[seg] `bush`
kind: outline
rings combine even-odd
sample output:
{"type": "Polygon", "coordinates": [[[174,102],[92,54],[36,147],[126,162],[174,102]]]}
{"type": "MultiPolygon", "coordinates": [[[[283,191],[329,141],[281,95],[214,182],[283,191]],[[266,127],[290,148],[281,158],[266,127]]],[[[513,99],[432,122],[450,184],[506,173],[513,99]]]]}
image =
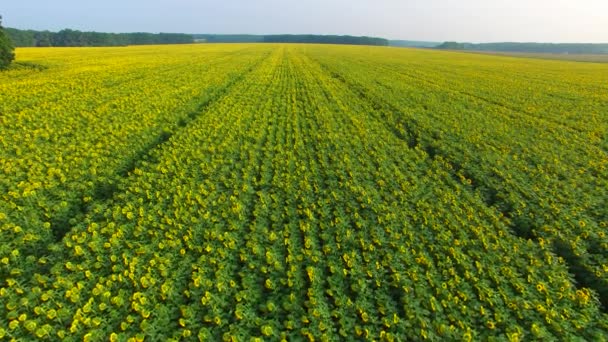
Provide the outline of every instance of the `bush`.
{"type": "Polygon", "coordinates": [[[15,58],[13,45],[10,39],[4,30],[1,24],[1,15],[0,18],[0,69],[6,69],[15,58]]]}

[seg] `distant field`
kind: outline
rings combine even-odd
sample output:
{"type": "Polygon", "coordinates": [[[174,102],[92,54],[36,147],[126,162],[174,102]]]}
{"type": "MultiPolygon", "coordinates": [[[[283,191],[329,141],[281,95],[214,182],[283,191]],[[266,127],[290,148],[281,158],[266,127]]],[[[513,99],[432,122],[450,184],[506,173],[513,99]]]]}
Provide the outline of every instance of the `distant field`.
{"type": "Polygon", "coordinates": [[[574,63],[414,49],[292,44],[202,44],[198,45],[103,48],[17,48],[18,66],[0,76],[0,340],[153,341],[201,339],[207,341],[287,340],[482,341],[579,340],[600,341],[608,339],[608,64],[574,63]]]}
{"type": "Polygon", "coordinates": [[[468,52],[484,54],[506,56],[529,58],[544,59],[556,60],[571,61],[585,62],[604,63],[608,63],[608,54],[562,54],[540,53],[529,53],[507,52],[495,52],[473,51],[466,51],[468,52]]]}

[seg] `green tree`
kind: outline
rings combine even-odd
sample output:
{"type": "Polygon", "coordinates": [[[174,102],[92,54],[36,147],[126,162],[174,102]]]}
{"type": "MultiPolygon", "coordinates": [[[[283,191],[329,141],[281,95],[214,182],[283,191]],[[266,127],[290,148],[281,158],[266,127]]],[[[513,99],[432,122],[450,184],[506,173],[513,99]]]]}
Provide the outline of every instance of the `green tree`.
{"type": "Polygon", "coordinates": [[[466,49],[466,45],[464,43],[452,42],[444,42],[444,43],[436,47],[439,49],[456,50],[464,50],[466,49]]]}
{"type": "Polygon", "coordinates": [[[14,59],[15,55],[14,54],[14,49],[11,41],[8,36],[4,31],[1,20],[3,19],[0,15],[0,69],[6,69],[14,59]]]}
{"type": "Polygon", "coordinates": [[[48,31],[43,31],[39,32],[35,32],[34,37],[34,45],[32,46],[43,47],[47,47],[52,46],[51,39],[52,41],[52,33],[48,31]]]}

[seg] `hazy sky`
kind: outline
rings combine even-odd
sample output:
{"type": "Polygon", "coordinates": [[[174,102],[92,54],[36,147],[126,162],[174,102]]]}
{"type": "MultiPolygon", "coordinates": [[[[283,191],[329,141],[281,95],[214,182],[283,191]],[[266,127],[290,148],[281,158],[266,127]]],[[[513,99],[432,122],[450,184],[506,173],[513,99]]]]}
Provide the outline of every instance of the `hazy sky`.
{"type": "Polygon", "coordinates": [[[262,34],[285,33],[342,34],[377,36],[394,39],[441,41],[451,40],[477,42],[505,41],[582,42],[608,42],[608,0],[377,0],[314,0],[306,1],[284,0],[88,0],[4,0],[0,7],[4,26],[56,31],[65,28],[90,31],[123,32],[143,31],[150,32],[217,33],[241,33],[262,34]]]}

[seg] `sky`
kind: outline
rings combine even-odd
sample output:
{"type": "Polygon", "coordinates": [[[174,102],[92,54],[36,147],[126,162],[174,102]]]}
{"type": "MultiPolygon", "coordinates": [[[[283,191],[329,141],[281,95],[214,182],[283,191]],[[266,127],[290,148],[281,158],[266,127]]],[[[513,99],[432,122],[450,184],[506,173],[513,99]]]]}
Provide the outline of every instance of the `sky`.
{"type": "Polygon", "coordinates": [[[27,29],[58,31],[67,28],[85,31],[120,32],[148,32],[281,34],[341,34],[373,36],[394,39],[429,41],[491,42],[513,41],[522,42],[565,42],[608,43],[608,0],[318,0],[301,1],[289,0],[85,0],[5,0],[0,6],[0,13],[3,17],[3,26],[27,29]]]}

